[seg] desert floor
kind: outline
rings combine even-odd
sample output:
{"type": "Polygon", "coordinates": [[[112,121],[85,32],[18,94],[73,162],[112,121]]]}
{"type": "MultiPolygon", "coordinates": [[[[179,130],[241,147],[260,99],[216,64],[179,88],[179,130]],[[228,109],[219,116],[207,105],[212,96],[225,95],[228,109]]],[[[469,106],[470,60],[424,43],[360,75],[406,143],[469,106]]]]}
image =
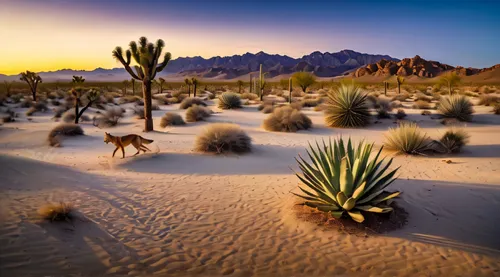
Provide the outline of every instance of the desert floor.
{"type": "MultiPolygon", "coordinates": [[[[381,146],[386,128],[397,125],[390,118],[362,129],[334,129],[324,127],[323,114],[306,107],[303,111],[313,120],[314,129],[292,133],[271,133],[260,127],[266,115],[258,111],[256,106],[216,113],[205,122],[189,123],[185,126],[162,129],[158,126],[160,117],[167,111],[185,113],[173,104],[154,111],[156,132],[142,133],[143,122],[134,118],[131,113],[115,128],[99,129],[88,123],[81,124],[87,136],[65,139],[61,148],[48,147],[46,143],[47,132],[59,123],[51,121],[52,113],[33,116],[31,121],[27,120],[23,109],[17,109],[21,115],[17,121],[0,126],[0,276],[93,276],[110,275],[147,276],[152,275],[197,276],[500,276],[500,116],[492,115],[489,107],[477,107],[473,121],[467,124],[466,129],[472,138],[461,154],[429,156],[395,156],[394,166],[401,166],[400,177],[390,188],[404,192],[397,201],[409,214],[408,223],[401,229],[380,235],[349,234],[326,228],[297,218],[293,207],[298,200],[291,192],[297,189],[298,180],[291,169],[297,169],[294,157],[304,152],[308,142],[324,138],[341,136],[372,141],[381,146]],[[196,135],[212,122],[231,122],[239,125],[253,138],[254,150],[251,154],[218,156],[197,153],[192,150],[196,135]],[[134,157],[135,149],[127,148],[127,158],[110,158],[115,146],[103,143],[104,130],[116,136],[136,133],[156,141],[151,146],[153,152],[134,157]],[[41,222],[37,216],[37,208],[50,201],[72,202],[81,215],[73,224],[41,222]]],[[[406,109],[410,120],[416,121],[432,137],[437,138],[446,128],[437,120],[421,115],[419,110],[406,109]]],[[[209,101],[213,110],[217,111],[213,101],[209,101]]]]}

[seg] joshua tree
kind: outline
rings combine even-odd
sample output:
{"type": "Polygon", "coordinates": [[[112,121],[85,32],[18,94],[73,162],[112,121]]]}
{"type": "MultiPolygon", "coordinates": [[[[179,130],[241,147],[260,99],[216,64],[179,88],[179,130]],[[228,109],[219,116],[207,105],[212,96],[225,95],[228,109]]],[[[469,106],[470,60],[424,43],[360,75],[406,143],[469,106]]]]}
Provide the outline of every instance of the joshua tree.
{"type": "Polygon", "coordinates": [[[83,88],[79,87],[76,88],[74,88],[70,91],[73,96],[74,96],[75,102],[74,104],[75,108],[75,124],[79,124],[79,119],[83,114],[92,104],[99,96],[99,91],[92,89],[89,90],[85,93],[83,88]],[[79,112],[79,107],[81,104],[81,99],[84,95],[87,99],[87,103],[84,108],[80,111],[79,112]]]}
{"type": "Polygon", "coordinates": [[[195,78],[193,77],[191,80],[191,82],[193,86],[193,97],[196,97],[197,86],[199,83],[199,81],[195,78]]]}
{"type": "Polygon", "coordinates": [[[132,77],[134,79],[142,81],[144,102],[145,132],[153,131],[152,106],[151,84],[151,80],[154,80],[157,73],[162,71],[167,65],[171,58],[171,54],[166,52],[163,59],[163,62],[159,63],[160,55],[161,57],[164,45],[163,40],[159,39],[155,44],[148,42],[147,37],[141,37],[139,40],[139,47],[135,41],[129,42],[130,49],[126,51],[126,55],[124,59],[122,47],[118,47],[112,52],[114,57],[121,63],[132,77]],[[135,73],[130,66],[132,56],[138,65],[134,66],[135,73]]]}
{"type": "Polygon", "coordinates": [[[292,102],[292,89],[293,91],[292,83],[293,85],[292,77],[290,77],[289,80],[289,104],[293,103],[292,102]]]}
{"type": "Polygon", "coordinates": [[[316,78],[312,73],[306,72],[297,72],[292,75],[292,78],[294,78],[294,83],[301,87],[301,88],[304,93],[306,93],[307,88],[314,84],[316,82],[316,78]]]}
{"type": "Polygon", "coordinates": [[[21,77],[20,80],[25,81],[28,85],[29,86],[32,93],[33,100],[36,102],[36,96],[37,88],[38,84],[42,82],[42,78],[36,73],[30,71],[26,71],[21,73],[21,77]]]}
{"type": "Polygon", "coordinates": [[[188,95],[190,98],[191,92],[191,85],[192,83],[190,79],[186,78],[184,81],[188,88],[188,95]]]}
{"type": "Polygon", "coordinates": [[[84,80],[83,76],[73,76],[72,79],[72,83],[77,85],[80,84],[84,83],[85,82],[85,78],[84,80]]]}
{"type": "Polygon", "coordinates": [[[260,64],[259,78],[258,82],[260,93],[260,101],[263,101],[264,89],[267,84],[267,82],[265,80],[265,75],[268,73],[263,73],[262,70],[262,64],[260,64]]]}
{"type": "Polygon", "coordinates": [[[236,83],[238,87],[238,93],[242,94],[241,93],[242,87],[244,85],[243,81],[239,80],[236,82],[236,83]]]}
{"type": "Polygon", "coordinates": [[[123,84],[122,92],[123,96],[125,96],[127,91],[127,89],[130,85],[131,82],[129,80],[125,80],[121,83],[123,84]]]}
{"type": "Polygon", "coordinates": [[[159,85],[160,93],[164,92],[163,91],[163,84],[165,83],[165,79],[160,77],[158,80],[159,81],[159,85]]]}
{"type": "Polygon", "coordinates": [[[452,93],[452,87],[460,83],[461,79],[455,72],[451,72],[441,76],[439,80],[439,84],[445,85],[448,86],[450,96],[452,93]]]}
{"type": "Polygon", "coordinates": [[[252,87],[253,89],[253,82],[252,84],[253,77],[251,73],[249,76],[250,80],[249,84],[250,84],[249,92],[252,93],[253,92],[252,87]]]}
{"type": "Polygon", "coordinates": [[[386,81],[383,82],[384,86],[384,95],[387,96],[388,82],[386,81]]]}
{"type": "Polygon", "coordinates": [[[4,85],[7,95],[7,97],[10,97],[11,93],[11,89],[14,82],[12,82],[4,81],[4,85]]]}
{"type": "Polygon", "coordinates": [[[132,93],[133,91],[132,95],[135,95],[135,80],[133,77],[131,80],[132,88],[132,93]]]}
{"type": "Polygon", "coordinates": [[[401,76],[397,76],[396,78],[398,90],[398,94],[402,93],[401,92],[401,85],[405,82],[405,78],[401,76]]]}

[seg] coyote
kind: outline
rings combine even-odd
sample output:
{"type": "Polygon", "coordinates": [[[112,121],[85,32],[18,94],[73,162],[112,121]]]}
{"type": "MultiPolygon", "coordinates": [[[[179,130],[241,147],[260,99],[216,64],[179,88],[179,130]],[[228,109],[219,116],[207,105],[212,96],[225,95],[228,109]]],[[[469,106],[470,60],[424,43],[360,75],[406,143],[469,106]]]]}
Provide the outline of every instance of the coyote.
{"type": "Polygon", "coordinates": [[[142,149],[143,153],[147,151],[145,150],[152,151],[143,144],[150,144],[154,140],[146,139],[138,135],[132,134],[120,137],[111,135],[105,131],[104,141],[107,145],[110,142],[116,146],[116,148],[113,153],[112,157],[114,157],[117,150],[120,149],[122,150],[123,158],[125,158],[125,152],[124,148],[131,144],[138,150],[133,156],[135,156],[139,154],[142,149]]]}

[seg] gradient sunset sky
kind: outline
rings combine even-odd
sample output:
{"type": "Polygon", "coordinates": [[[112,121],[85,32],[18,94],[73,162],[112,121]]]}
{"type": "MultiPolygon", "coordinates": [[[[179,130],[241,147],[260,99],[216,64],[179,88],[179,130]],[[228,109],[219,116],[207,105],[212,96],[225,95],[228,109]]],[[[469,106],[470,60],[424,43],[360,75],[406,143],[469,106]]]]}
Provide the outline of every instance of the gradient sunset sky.
{"type": "Polygon", "coordinates": [[[45,71],[65,68],[90,70],[99,67],[108,68],[121,67],[110,55],[115,46],[127,47],[130,41],[145,36],[154,41],[161,37],[165,42],[167,51],[171,52],[173,57],[186,56],[212,57],[263,51],[270,53],[300,57],[314,51],[331,52],[347,49],[374,54],[385,54],[399,58],[412,57],[418,54],[424,58],[454,65],[477,67],[487,67],[500,63],[500,1],[403,1],[328,1],[310,0],[306,1],[264,0],[249,1],[243,0],[72,0],[0,0],[0,34],[1,42],[0,61],[0,74],[16,74],[24,70],[45,71]]]}

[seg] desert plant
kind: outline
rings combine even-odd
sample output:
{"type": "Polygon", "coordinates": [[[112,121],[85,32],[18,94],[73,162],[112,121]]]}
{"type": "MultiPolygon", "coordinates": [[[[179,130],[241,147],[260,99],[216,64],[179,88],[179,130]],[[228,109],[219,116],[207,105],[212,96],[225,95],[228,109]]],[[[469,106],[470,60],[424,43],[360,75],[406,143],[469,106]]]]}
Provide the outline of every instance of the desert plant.
{"type": "MultiPolygon", "coordinates": [[[[66,110],[62,109],[61,111],[58,110],[54,116],[54,118],[61,118],[63,122],[68,123],[74,123],[75,121],[75,114],[74,112],[70,110],[66,110]],[[62,112],[61,113],[61,114],[58,113],[62,112]]],[[[81,115],[79,120],[83,121],[81,122],[91,121],[91,120],[88,116],[84,115],[81,115]]]]}
{"type": "Polygon", "coordinates": [[[210,110],[205,107],[197,105],[192,105],[194,106],[189,107],[186,111],[185,117],[187,122],[193,122],[202,121],[206,119],[207,117],[211,116],[211,114],[210,110]]]}
{"type": "Polygon", "coordinates": [[[6,96],[9,97],[11,96],[11,92],[12,86],[14,82],[13,81],[9,82],[10,81],[5,81],[3,82],[4,84],[5,89],[6,93],[6,96]]]}
{"type": "Polygon", "coordinates": [[[394,115],[396,119],[401,120],[407,117],[407,115],[403,109],[398,109],[397,113],[394,115]]]}
{"type": "Polygon", "coordinates": [[[219,97],[218,107],[222,109],[234,109],[241,108],[241,100],[238,94],[230,92],[223,92],[219,97]]]}
{"type": "Polygon", "coordinates": [[[461,129],[450,129],[445,132],[445,134],[441,137],[440,141],[443,146],[447,149],[449,153],[456,153],[460,152],[462,147],[466,145],[469,141],[470,136],[469,135],[465,130],[461,129]]]}
{"type": "MultiPolygon", "coordinates": [[[[75,114],[74,123],[78,125],[80,117],[84,114],[83,113],[93,104],[93,102],[99,99],[100,92],[94,89],[91,89],[85,92],[82,88],[75,88],[71,90],[71,94],[72,94],[75,100],[74,99],[75,114]],[[82,104],[81,99],[85,96],[87,103],[82,109],[83,110],[79,110],[79,106],[82,104]]],[[[73,76],[73,78],[77,77],[78,76],[73,76]]]]}
{"type": "Polygon", "coordinates": [[[438,110],[443,117],[448,118],[454,118],[460,121],[471,121],[473,112],[473,106],[468,97],[461,95],[453,95],[446,97],[442,97],[438,105],[438,110]]]}
{"type": "Polygon", "coordinates": [[[315,148],[310,144],[307,153],[311,161],[307,161],[299,155],[297,161],[302,174],[295,173],[305,187],[299,186],[303,194],[294,194],[305,200],[302,204],[331,214],[335,218],[341,218],[345,213],[355,221],[360,223],[364,221],[363,212],[389,213],[394,209],[389,206],[393,199],[398,196],[401,192],[388,192],[383,190],[396,180],[395,175],[399,168],[388,170],[392,162],[392,158],[387,162],[383,159],[379,160],[382,147],[373,159],[369,159],[374,145],[360,142],[358,147],[352,145],[350,138],[346,146],[341,137],[332,143],[331,139],[327,145],[324,140],[321,147],[317,142],[315,148]]]}
{"type": "Polygon", "coordinates": [[[160,123],[160,127],[164,128],[168,126],[179,126],[184,125],[186,124],[182,117],[178,114],[171,112],[167,112],[161,119],[160,123]]]}
{"type": "Polygon", "coordinates": [[[187,77],[184,81],[185,85],[186,84],[188,88],[188,97],[191,97],[191,87],[192,83],[190,79],[188,78],[187,77]]]}
{"type": "Polygon", "coordinates": [[[403,102],[407,100],[411,96],[407,93],[402,93],[404,94],[399,94],[394,96],[392,99],[392,101],[397,101],[395,100],[403,102]]]}
{"type": "Polygon", "coordinates": [[[389,128],[388,134],[385,134],[385,140],[384,145],[387,149],[396,151],[400,153],[414,154],[422,154],[429,149],[430,141],[427,135],[423,133],[416,123],[410,122],[403,122],[396,128],[389,128]]]}
{"type": "Polygon", "coordinates": [[[196,137],[195,144],[195,150],[202,152],[210,152],[220,154],[229,152],[238,153],[245,153],[251,151],[252,145],[251,139],[237,124],[219,123],[215,123],[208,126],[201,134],[196,137]]]}
{"type": "Polygon", "coordinates": [[[31,116],[36,112],[44,112],[48,111],[48,108],[44,101],[39,101],[39,102],[32,105],[32,106],[26,113],[27,116],[31,116]]]}
{"type": "Polygon", "coordinates": [[[491,106],[492,106],[497,103],[500,103],[500,98],[492,95],[480,95],[479,98],[478,105],[491,106]]]}
{"type": "Polygon", "coordinates": [[[241,94],[240,98],[242,99],[255,100],[259,97],[257,94],[251,93],[245,93],[241,94]]]}
{"type": "Polygon", "coordinates": [[[198,84],[199,86],[199,82],[196,78],[192,77],[191,82],[191,83],[193,86],[193,97],[196,97],[197,89],[198,84]]]}
{"type": "Polygon", "coordinates": [[[272,113],[274,110],[274,106],[270,105],[264,105],[262,109],[261,108],[262,113],[267,114],[272,113]]]}
{"type": "Polygon", "coordinates": [[[493,113],[497,115],[500,115],[500,103],[497,103],[493,105],[493,113]]]}
{"type": "Polygon", "coordinates": [[[128,96],[124,96],[118,99],[118,104],[134,103],[139,100],[141,100],[141,98],[137,96],[131,95],[126,95],[128,96]]]}
{"type": "Polygon", "coordinates": [[[238,87],[238,93],[241,94],[242,90],[242,85],[243,87],[244,83],[242,80],[238,80],[237,79],[236,84],[238,87]]]}
{"type": "Polygon", "coordinates": [[[421,115],[427,116],[432,114],[431,111],[427,110],[425,110],[421,112],[421,115]]]}
{"type": "Polygon", "coordinates": [[[43,206],[38,210],[38,214],[44,219],[53,222],[63,221],[70,222],[74,217],[74,209],[72,205],[64,202],[54,203],[47,204],[43,206]]]}
{"type": "Polygon", "coordinates": [[[163,40],[159,39],[155,45],[152,43],[148,43],[147,37],[141,37],[139,40],[139,48],[135,41],[129,42],[130,49],[126,51],[126,61],[123,56],[123,51],[121,47],[116,47],[114,51],[112,52],[114,57],[124,66],[126,70],[132,77],[134,79],[142,81],[143,87],[145,122],[144,132],[148,132],[153,130],[153,122],[151,106],[152,105],[151,82],[155,77],[157,73],[162,71],[167,65],[171,58],[171,54],[168,52],[164,54],[163,62],[159,63],[159,60],[163,50],[164,44],[163,40]],[[132,56],[138,65],[134,67],[135,69],[135,73],[130,66],[131,58],[132,56]]]}
{"type": "Polygon", "coordinates": [[[181,109],[187,109],[190,107],[194,105],[203,106],[207,106],[203,101],[202,99],[198,98],[188,97],[190,98],[185,98],[181,103],[179,107],[181,109]]]}
{"type": "Polygon", "coordinates": [[[419,92],[415,95],[415,100],[418,101],[423,101],[430,102],[432,101],[432,97],[426,95],[426,94],[419,92]]]}
{"type": "Polygon", "coordinates": [[[84,80],[83,76],[73,76],[72,79],[72,83],[76,85],[80,85],[84,83],[85,82],[85,78],[84,80]]]}
{"type": "Polygon", "coordinates": [[[117,125],[120,118],[122,118],[125,111],[123,108],[119,107],[108,107],[104,113],[96,117],[94,117],[93,121],[93,125],[99,128],[107,128],[112,127],[117,125]]]}
{"type": "MultiPolygon", "coordinates": [[[[405,78],[401,76],[396,76],[397,87],[398,89],[398,94],[401,94],[401,85],[405,82],[405,78]]],[[[405,100],[400,100],[403,101],[405,100]]],[[[398,98],[397,100],[399,100],[398,98]]]]}
{"type": "Polygon", "coordinates": [[[305,107],[315,107],[320,104],[321,100],[322,99],[306,99],[302,101],[300,102],[302,102],[302,106],[305,107]]]}
{"type": "Polygon", "coordinates": [[[292,75],[293,83],[297,85],[301,88],[304,93],[306,93],[307,88],[314,84],[316,82],[316,78],[312,73],[306,72],[297,72],[292,75]]]}
{"type": "Polygon", "coordinates": [[[160,94],[163,93],[163,86],[166,80],[164,78],[160,77],[159,79],[158,77],[159,91],[160,94]]]}
{"type": "Polygon", "coordinates": [[[19,107],[24,108],[28,108],[32,107],[34,102],[32,101],[34,100],[28,99],[24,99],[20,102],[19,107]]]}
{"type": "Polygon", "coordinates": [[[447,86],[449,91],[449,95],[453,94],[452,93],[452,87],[460,83],[461,79],[455,72],[449,72],[451,73],[444,74],[440,77],[439,82],[440,84],[445,85],[447,86]]]}
{"type": "Polygon", "coordinates": [[[359,86],[352,84],[347,84],[343,83],[332,92],[328,92],[328,99],[325,105],[325,121],[328,127],[361,127],[369,124],[370,120],[370,111],[366,99],[366,95],[359,86]]]}
{"type": "Polygon", "coordinates": [[[295,132],[299,130],[304,130],[308,129],[312,127],[312,121],[306,115],[299,111],[287,106],[275,108],[273,112],[264,121],[263,125],[264,129],[269,131],[280,132],[295,132]]]}
{"type": "Polygon", "coordinates": [[[415,102],[412,107],[414,109],[431,109],[432,107],[432,106],[429,102],[425,101],[419,100],[415,102]]]}
{"type": "Polygon", "coordinates": [[[36,73],[29,71],[25,71],[27,72],[22,72],[21,75],[20,79],[21,81],[25,81],[28,85],[32,93],[33,101],[37,101],[36,97],[37,89],[39,83],[42,83],[42,78],[36,73]]]}
{"type": "Polygon", "coordinates": [[[259,93],[260,101],[263,101],[264,90],[267,84],[267,83],[265,80],[265,75],[267,75],[267,73],[264,73],[262,68],[262,64],[260,64],[259,77],[258,83],[259,93]]]}
{"type": "Polygon", "coordinates": [[[75,136],[84,135],[83,129],[78,125],[69,123],[65,123],[59,125],[55,127],[49,132],[48,139],[49,145],[55,147],[59,147],[61,144],[61,137],[66,136],[75,136]]]}
{"type": "Polygon", "coordinates": [[[392,101],[390,103],[391,108],[400,108],[404,107],[402,103],[400,102],[402,101],[396,100],[392,101]]]}

